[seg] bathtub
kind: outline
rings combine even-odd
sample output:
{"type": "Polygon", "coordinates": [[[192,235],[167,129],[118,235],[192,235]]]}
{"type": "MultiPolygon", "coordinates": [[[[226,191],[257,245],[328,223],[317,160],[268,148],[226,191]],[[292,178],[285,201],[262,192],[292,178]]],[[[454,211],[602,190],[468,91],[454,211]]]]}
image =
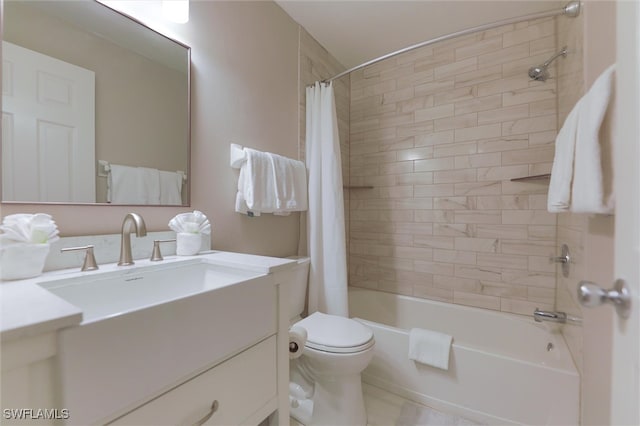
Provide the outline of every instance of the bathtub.
{"type": "Polygon", "coordinates": [[[532,318],[370,290],[350,288],[349,295],[350,316],[359,320],[373,330],[376,342],[374,358],[363,374],[363,381],[419,403],[482,423],[491,424],[579,425],[579,376],[563,338],[547,324],[535,323],[532,318]],[[408,330],[415,327],[442,332],[454,336],[448,371],[416,363],[408,359],[408,330]]]}

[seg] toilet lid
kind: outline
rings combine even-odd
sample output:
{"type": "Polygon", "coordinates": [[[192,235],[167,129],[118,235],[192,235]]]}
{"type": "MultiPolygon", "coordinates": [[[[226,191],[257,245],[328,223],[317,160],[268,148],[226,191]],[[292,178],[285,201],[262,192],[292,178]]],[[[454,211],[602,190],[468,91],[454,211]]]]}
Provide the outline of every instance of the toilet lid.
{"type": "Polygon", "coordinates": [[[337,353],[351,353],[365,350],[373,344],[373,333],[369,328],[358,322],[352,319],[338,316],[325,314],[320,312],[316,312],[295,324],[307,329],[307,338],[306,347],[314,349],[337,353]]]}

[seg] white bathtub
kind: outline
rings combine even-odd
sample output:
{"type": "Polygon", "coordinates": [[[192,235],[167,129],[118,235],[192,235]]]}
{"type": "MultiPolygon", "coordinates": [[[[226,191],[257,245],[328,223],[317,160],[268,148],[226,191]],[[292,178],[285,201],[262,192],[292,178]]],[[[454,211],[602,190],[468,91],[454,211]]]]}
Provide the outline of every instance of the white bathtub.
{"type": "Polygon", "coordinates": [[[579,376],[561,334],[549,332],[548,324],[536,324],[532,318],[369,290],[351,288],[349,294],[350,315],[372,328],[376,342],[374,359],[363,374],[363,381],[425,405],[487,424],[574,425],[579,424],[579,376]],[[408,360],[408,330],[415,327],[450,334],[454,337],[448,372],[408,360]]]}

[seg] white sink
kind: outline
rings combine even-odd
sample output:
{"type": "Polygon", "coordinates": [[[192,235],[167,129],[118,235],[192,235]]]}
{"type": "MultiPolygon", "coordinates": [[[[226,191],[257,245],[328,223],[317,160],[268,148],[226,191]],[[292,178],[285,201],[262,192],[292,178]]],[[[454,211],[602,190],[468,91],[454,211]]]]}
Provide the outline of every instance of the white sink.
{"type": "Polygon", "coordinates": [[[57,361],[60,374],[61,404],[73,414],[66,424],[105,424],[178,384],[275,333],[277,329],[277,289],[272,275],[213,263],[211,259],[220,255],[205,256],[164,262],[160,264],[145,261],[130,267],[102,265],[99,271],[81,273],[50,275],[38,281],[38,285],[81,309],[83,313],[83,323],[59,331],[57,361]]]}
{"type": "Polygon", "coordinates": [[[88,273],[82,276],[61,279],[38,283],[42,287],[83,310],[83,324],[142,309],[251,279],[261,276],[259,273],[210,264],[198,259],[120,269],[116,271],[88,273]]]}

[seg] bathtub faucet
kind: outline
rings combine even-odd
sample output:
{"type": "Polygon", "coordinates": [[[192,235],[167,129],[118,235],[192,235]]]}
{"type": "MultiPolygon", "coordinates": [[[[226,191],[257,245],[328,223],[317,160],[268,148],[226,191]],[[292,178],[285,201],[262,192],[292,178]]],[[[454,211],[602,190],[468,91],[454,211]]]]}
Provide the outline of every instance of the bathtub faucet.
{"type": "Polygon", "coordinates": [[[567,314],[563,312],[558,312],[542,311],[536,308],[533,314],[534,320],[537,322],[541,322],[545,321],[559,323],[567,323],[567,314]]]}

